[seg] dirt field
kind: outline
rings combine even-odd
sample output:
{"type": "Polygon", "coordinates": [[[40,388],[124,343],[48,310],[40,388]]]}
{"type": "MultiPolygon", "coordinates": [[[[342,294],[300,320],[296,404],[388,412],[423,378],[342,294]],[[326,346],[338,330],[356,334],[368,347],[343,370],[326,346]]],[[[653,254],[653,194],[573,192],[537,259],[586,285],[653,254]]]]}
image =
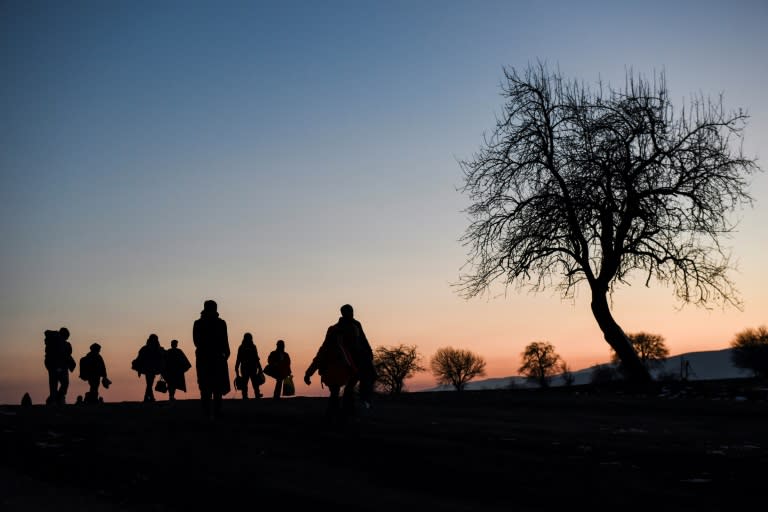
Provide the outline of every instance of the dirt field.
{"type": "Polygon", "coordinates": [[[0,509],[6,511],[197,510],[205,506],[232,510],[242,502],[248,510],[283,502],[282,510],[325,510],[336,504],[349,511],[470,511],[594,509],[733,510],[754,501],[765,504],[768,487],[768,403],[760,393],[745,398],[706,393],[662,397],[554,389],[424,393],[411,393],[398,398],[380,397],[370,412],[343,426],[330,425],[324,416],[325,398],[296,397],[282,400],[225,400],[223,417],[213,422],[202,418],[197,401],[104,404],[97,406],[7,406],[0,408],[3,456],[0,465],[0,509]]]}

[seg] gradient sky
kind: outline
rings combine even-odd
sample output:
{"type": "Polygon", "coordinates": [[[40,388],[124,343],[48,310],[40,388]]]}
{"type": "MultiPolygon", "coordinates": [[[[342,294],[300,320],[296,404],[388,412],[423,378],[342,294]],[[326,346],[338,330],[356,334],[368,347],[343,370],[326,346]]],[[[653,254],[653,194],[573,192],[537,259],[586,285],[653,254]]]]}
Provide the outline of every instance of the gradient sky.
{"type": "MultiPolygon", "coordinates": [[[[599,78],[620,85],[628,67],[647,75],[664,70],[672,98],[681,108],[692,94],[723,95],[726,108],[746,108],[750,114],[743,150],[765,169],[768,152],[768,3],[761,1],[622,2],[454,1],[66,1],[11,0],[0,3],[0,176],[0,403],[18,403],[26,390],[38,404],[47,396],[47,375],[43,366],[43,330],[66,325],[78,360],[98,340],[114,386],[103,393],[106,401],[141,400],[143,386],[129,364],[151,332],[168,348],[173,337],[193,361],[192,326],[207,298],[215,299],[228,326],[233,353],[248,330],[264,358],[282,338],[300,378],[343,303],[351,303],[373,346],[416,345],[425,366],[438,347],[466,348],[486,358],[488,378],[516,375],[524,345],[547,340],[575,371],[608,360],[609,349],[590,312],[587,289],[574,301],[561,301],[555,291],[535,295],[497,290],[498,296],[463,300],[452,287],[468,254],[458,241],[467,226],[458,160],[471,157],[502,106],[499,87],[503,67],[523,68],[538,59],[559,66],[564,75],[593,83],[599,78]]],[[[768,272],[765,268],[768,177],[762,172],[752,178],[753,208],[735,212],[740,230],[725,241],[739,267],[731,274],[744,300],[744,310],[680,308],[669,287],[638,281],[616,293],[613,314],[628,333],[642,330],[663,335],[672,354],[726,348],[736,332],[768,323],[768,272]]],[[[435,378],[427,371],[405,382],[410,391],[433,387],[435,378]]],[[[297,383],[297,394],[326,395],[316,377],[311,387],[297,383]]],[[[199,398],[193,369],[183,398],[199,398]]],[[[88,387],[73,375],[69,402],[88,387]]]]}

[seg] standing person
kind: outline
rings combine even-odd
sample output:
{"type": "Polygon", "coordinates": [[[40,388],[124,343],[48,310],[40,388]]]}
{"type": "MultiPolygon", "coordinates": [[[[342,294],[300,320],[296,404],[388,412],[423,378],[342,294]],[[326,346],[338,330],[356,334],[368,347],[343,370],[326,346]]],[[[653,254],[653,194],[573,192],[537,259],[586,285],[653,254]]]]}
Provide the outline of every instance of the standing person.
{"type": "Polygon", "coordinates": [[[231,390],[227,363],[230,353],[226,322],[218,315],[216,302],[212,300],[206,300],[200,316],[193,324],[193,339],[195,346],[197,380],[201,395],[201,402],[204,414],[211,419],[221,415],[222,401],[222,396],[231,390]]]}
{"type": "Polygon", "coordinates": [[[139,376],[145,374],[145,383],[144,402],[155,402],[154,389],[154,385],[156,377],[165,371],[165,350],[161,345],[158,336],[152,332],[149,336],[144,346],[139,350],[137,358],[132,363],[132,369],[136,370],[139,376]]]}
{"type": "Polygon", "coordinates": [[[70,331],[65,327],[61,327],[58,331],[54,330],[45,330],[45,348],[44,365],[48,373],[49,389],[49,395],[46,400],[46,404],[58,404],[62,405],[66,403],[66,396],[69,386],[69,373],[74,371],[76,365],[72,353],[72,347],[69,341],[70,331]]]}
{"type": "Polygon", "coordinates": [[[325,339],[315,359],[305,373],[304,382],[309,385],[311,383],[310,378],[315,371],[320,371],[321,380],[332,380],[334,385],[328,384],[331,394],[329,405],[333,413],[338,407],[338,399],[340,387],[344,387],[343,409],[346,414],[352,414],[354,410],[354,387],[359,382],[360,399],[364,408],[370,408],[376,375],[373,363],[373,352],[360,322],[354,318],[354,309],[349,303],[340,307],[341,316],[336,323],[328,328],[325,339]],[[346,366],[347,370],[341,369],[346,366]]]}
{"type": "Polygon", "coordinates": [[[241,390],[243,400],[248,399],[248,391],[249,381],[252,386],[254,391],[254,397],[258,399],[262,396],[260,389],[262,374],[263,371],[257,349],[253,341],[252,334],[246,332],[240,345],[238,348],[235,365],[235,372],[237,377],[242,377],[242,386],[241,390]]]}
{"type": "Polygon", "coordinates": [[[166,363],[164,375],[168,386],[169,401],[175,401],[175,391],[180,390],[186,392],[186,384],[185,373],[191,368],[191,364],[186,355],[178,346],[178,340],[174,339],[171,342],[171,348],[166,351],[166,363]]]}
{"type": "Polygon", "coordinates": [[[275,386],[273,394],[273,399],[280,399],[282,394],[283,382],[285,378],[292,374],[291,367],[291,362],[289,354],[285,350],[285,343],[283,339],[276,342],[276,349],[270,352],[267,361],[270,371],[265,373],[275,379],[275,386]]]}
{"type": "Polygon", "coordinates": [[[89,391],[85,393],[84,403],[91,403],[96,404],[100,402],[99,395],[99,387],[101,383],[106,390],[111,382],[107,377],[106,365],[100,353],[101,347],[100,343],[94,343],[90,345],[90,351],[80,359],[80,378],[88,383],[89,387],[89,391]]]}

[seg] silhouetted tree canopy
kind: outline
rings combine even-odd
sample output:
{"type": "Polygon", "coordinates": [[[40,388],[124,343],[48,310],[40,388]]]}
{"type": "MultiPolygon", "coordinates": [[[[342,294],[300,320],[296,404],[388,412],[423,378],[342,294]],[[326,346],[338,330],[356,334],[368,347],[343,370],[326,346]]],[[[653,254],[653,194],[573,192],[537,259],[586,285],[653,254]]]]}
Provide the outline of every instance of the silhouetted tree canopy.
{"type": "Polygon", "coordinates": [[[404,389],[404,381],[409,378],[413,377],[415,373],[425,371],[425,368],[421,366],[421,356],[417,352],[417,346],[400,345],[391,347],[380,346],[375,348],[374,357],[374,366],[378,377],[376,383],[385,392],[389,394],[400,394],[404,389]]]}
{"type": "Polygon", "coordinates": [[[472,201],[466,211],[471,221],[461,241],[469,249],[467,261],[456,285],[466,299],[488,292],[493,281],[537,291],[556,286],[565,298],[572,298],[580,282],[590,287],[592,312],[607,341],[623,363],[627,379],[639,385],[649,382],[650,375],[611,312],[609,300],[616,286],[639,276],[648,287],[652,280],[671,285],[680,301],[705,306],[713,302],[742,306],[727,272],[731,258],[719,240],[735,228],[727,214],[742,205],[750,205],[747,177],[759,169],[753,160],[744,157],[739,144],[748,116],[743,111],[725,112],[721,98],[714,102],[697,95],[686,109],[674,110],[663,74],[647,79],[629,71],[621,88],[601,83],[592,88],[576,80],[570,81],[541,63],[525,70],[505,69],[502,87],[504,107],[491,136],[486,136],[480,149],[471,159],[460,162],[465,180],[460,190],[472,201]]]}
{"type": "Polygon", "coordinates": [[[522,364],[518,370],[520,374],[538,383],[540,387],[544,388],[549,386],[549,380],[562,368],[562,359],[555,351],[554,346],[550,343],[541,341],[539,342],[533,342],[526,346],[522,354],[522,364]]]}
{"type": "Polygon", "coordinates": [[[565,386],[570,386],[574,384],[575,380],[575,376],[571,370],[570,366],[569,366],[564,360],[560,366],[561,377],[565,386]]]}
{"type": "Polygon", "coordinates": [[[732,351],[731,356],[734,366],[752,371],[754,376],[762,378],[768,378],[768,330],[765,326],[761,326],[755,329],[749,328],[739,332],[731,343],[732,351]]]}
{"type": "Polygon", "coordinates": [[[439,348],[430,361],[430,367],[433,375],[436,377],[439,384],[448,384],[453,386],[457,391],[461,391],[465,388],[466,384],[476,377],[486,375],[485,371],[486,363],[483,358],[467,350],[457,349],[451,347],[439,348]]]}
{"type": "MultiPolygon", "coordinates": [[[[628,334],[627,336],[633,348],[644,365],[650,370],[662,364],[669,355],[669,351],[666,345],[664,337],[660,335],[643,332],[628,334]]],[[[620,359],[615,351],[611,350],[611,362],[619,365],[619,370],[623,371],[620,359]]]]}

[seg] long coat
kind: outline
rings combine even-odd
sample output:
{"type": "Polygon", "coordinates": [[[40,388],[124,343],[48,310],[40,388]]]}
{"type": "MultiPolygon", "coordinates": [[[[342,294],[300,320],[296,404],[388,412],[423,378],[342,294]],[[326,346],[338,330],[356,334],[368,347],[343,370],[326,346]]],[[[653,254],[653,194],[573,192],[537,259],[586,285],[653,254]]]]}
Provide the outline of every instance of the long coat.
{"type": "Polygon", "coordinates": [[[185,372],[191,368],[191,364],[184,352],[177,347],[166,350],[166,367],[164,377],[170,387],[183,391],[187,391],[186,386],[185,372]]]}
{"type": "Polygon", "coordinates": [[[337,338],[347,350],[353,361],[359,377],[363,381],[368,381],[372,382],[375,377],[375,371],[373,365],[373,352],[369,342],[363,330],[361,323],[356,319],[340,317],[337,323],[329,328],[325,338],[333,337],[337,338]]]}
{"type": "Polygon", "coordinates": [[[165,369],[165,350],[161,345],[148,342],[140,348],[137,357],[131,367],[140,375],[155,375],[162,374],[165,369]]]}
{"type": "Polygon", "coordinates": [[[336,324],[328,328],[325,338],[315,357],[304,375],[310,376],[317,370],[321,378],[321,382],[328,386],[335,386],[356,385],[358,378],[358,371],[349,348],[344,343],[344,339],[337,335],[336,324]]]}
{"type": "Polygon", "coordinates": [[[201,311],[201,317],[194,322],[193,329],[193,341],[195,346],[197,379],[199,388],[202,393],[214,392],[213,393],[227,394],[231,389],[227,362],[230,355],[230,348],[228,340],[227,325],[216,311],[201,311]]]}

